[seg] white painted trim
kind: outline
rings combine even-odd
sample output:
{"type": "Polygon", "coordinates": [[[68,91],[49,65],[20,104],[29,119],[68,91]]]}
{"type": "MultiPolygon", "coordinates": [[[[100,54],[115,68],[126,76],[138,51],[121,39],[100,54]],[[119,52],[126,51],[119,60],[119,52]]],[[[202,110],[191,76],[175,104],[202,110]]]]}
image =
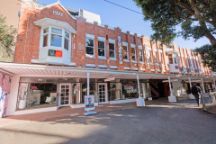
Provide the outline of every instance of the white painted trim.
{"type": "Polygon", "coordinates": [[[92,34],[90,34],[86,33],[86,37],[90,38],[94,40],[95,36],[92,34]]]}
{"type": "Polygon", "coordinates": [[[105,42],[105,38],[103,37],[97,37],[98,41],[102,41],[105,42]]]}
{"type": "Polygon", "coordinates": [[[55,107],[51,107],[47,108],[40,108],[36,109],[22,110],[17,111],[13,114],[11,115],[19,115],[28,114],[37,113],[46,112],[55,111],[59,108],[55,107]]]}
{"type": "Polygon", "coordinates": [[[129,70],[131,68],[127,67],[124,67],[125,70],[129,70]]]}
{"type": "Polygon", "coordinates": [[[109,37],[109,43],[111,43],[115,44],[115,39],[110,39],[109,37]]]}
{"type": "Polygon", "coordinates": [[[124,46],[127,46],[128,48],[128,42],[122,42],[123,47],[124,46]]]}
{"type": "Polygon", "coordinates": [[[103,68],[107,68],[107,65],[98,65],[98,67],[103,68]]]}
{"type": "Polygon", "coordinates": [[[87,64],[84,66],[89,67],[96,67],[96,65],[94,64],[87,64]]]}
{"type": "Polygon", "coordinates": [[[133,43],[131,43],[130,46],[131,48],[135,48],[137,46],[133,43]]]}
{"type": "Polygon", "coordinates": [[[108,103],[113,104],[117,104],[130,103],[136,102],[136,99],[138,98],[133,98],[135,99],[131,99],[117,100],[111,101],[108,103]]]}
{"type": "Polygon", "coordinates": [[[117,69],[119,67],[115,66],[110,66],[111,69],[117,69]]]}

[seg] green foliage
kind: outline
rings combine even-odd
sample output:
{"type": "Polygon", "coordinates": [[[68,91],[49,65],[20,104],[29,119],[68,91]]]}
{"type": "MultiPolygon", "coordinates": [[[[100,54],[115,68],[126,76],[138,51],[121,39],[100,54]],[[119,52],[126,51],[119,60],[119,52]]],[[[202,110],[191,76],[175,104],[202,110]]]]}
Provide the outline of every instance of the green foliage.
{"type": "Polygon", "coordinates": [[[209,66],[216,70],[216,0],[134,0],[138,6],[142,8],[145,20],[151,20],[152,29],[154,30],[154,34],[152,36],[153,39],[158,40],[166,44],[171,43],[175,37],[180,36],[186,39],[193,37],[196,41],[197,40],[203,37],[207,37],[212,45],[206,45],[200,48],[198,48],[195,50],[201,54],[204,61],[203,62],[209,66]],[[175,29],[180,26],[180,30],[178,31],[175,29]]]}
{"type": "Polygon", "coordinates": [[[186,39],[192,37],[196,40],[204,36],[208,38],[212,44],[212,45],[216,45],[215,32],[216,34],[216,1],[214,0],[134,0],[137,4],[139,6],[142,8],[145,20],[150,20],[152,23],[152,27],[155,33],[152,36],[154,39],[159,40],[165,43],[171,43],[176,36],[182,36],[186,39]],[[176,27],[181,26],[181,30],[177,32],[176,27]]]}
{"type": "Polygon", "coordinates": [[[13,51],[13,48],[15,44],[14,43],[14,39],[16,31],[15,30],[12,26],[7,26],[6,21],[5,23],[5,19],[1,14],[0,16],[0,45],[1,55],[3,55],[3,53],[7,53],[6,54],[8,57],[12,55],[13,51]]]}
{"type": "Polygon", "coordinates": [[[199,53],[200,54],[201,54],[203,61],[203,63],[211,67],[213,71],[216,71],[216,48],[211,45],[205,45],[199,48],[196,48],[195,51],[199,53]]]}

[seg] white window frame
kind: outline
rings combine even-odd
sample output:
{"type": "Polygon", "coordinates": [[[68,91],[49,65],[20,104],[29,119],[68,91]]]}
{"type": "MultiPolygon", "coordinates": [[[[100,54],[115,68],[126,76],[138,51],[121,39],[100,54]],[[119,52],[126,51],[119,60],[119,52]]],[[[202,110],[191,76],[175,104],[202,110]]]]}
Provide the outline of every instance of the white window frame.
{"type": "Polygon", "coordinates": [[[86,34],[85,39],[85,47],[86,57],[91,58],[95,58],[95,41],[94,41],[95,36],[91,34],[86,34]],[[93,41],[93,48],[92,46],[93,50],[93,55],[87,54],[86,47],[87,47],[87,43],[86,42],[87,38],[92,39],[93,41]]]}
{"type": "Polygon", "coordinates": [[[135,60],[132,59],[132,52],[131,55],[131,60],[133,63],[137,63],[137,58],[136,45],[135,44],[131,44],[131,48],[130,46],[131,50],[133,49],[134,50],[135,60]]]}
{"type": "Polygon", "coordinates": [[[128,62],[129,62],[129,52],[128,43],[126,42],[122,42],[122,57],[123,61],[128,62]],[[127,59],[124,59],[123,54],[124,49],[123,47],[124,45],[127,49],[127,59]]]}
{"type": "Polygon", "coordinates": [[[152,63],[151,58],[151,49],[149,47],[145,47],[146,55],[146,63],[148,64],[152,63]],[[149,59],[147,55],[147,54],[149,54],[149,59]]]}
{"type": "Polygon", "coordinates": [[[42,27],[41,30],[41,34],[40,47],[42,48],[46,48],[48,47],[57,49],[61,50],[65,49],[66,51],[67,49],[64,48],[64,43],[65,33],[67,32],[69,35],[69,39],[67,38],[69,41],[69,46],[68,50],[70,50],[71,48],[71,33],[62,28],[57,27],[53,26],[48,26],[46,27],[42,27]],[[62,35],[61,33],[62,38],[61,47],[51,46],[51,39],[52,31],[51,33],[52,28],[61,29],[62,31],[62,35]],[[44,39],[43,40],[44,35],[49,35],[48,36],[48,42],[47,46],[44,47],[43,45],[44,39]],[[44,29],[45,29],[48,28],[48,33],[46,33],[44,34],[44,29]]]}
{"type": "Polygon", "coordinates": [[[98,50],[97,48],[98,52],[98,58],[101,59],[106,59],[106,43],[104,42],[106,42],[104,37],[100,37],[96,38],[98,39],[98,44],[100,40],[102,42],[104,43],[104,56],[99,56],[99,44],[98,46],[98,50]]]}
{"type": "MultiPolygon", "coordinates": [[[[113,44],[114,46],[114,57],[110,57],[110,46],[109,49],[109,56],[110,60],[116,60],[116,49],[115,40],[113,39],[109,39],[109,44],[113,44]]],[[[108,46],[109,46],[109,45],[108,44],[108,46]]]]}
{"type": "Polygon", "coordinates": [[[144,63],[144,51],[141,45],[138,46],[139,53],[138,51],[139,57],[139,63],[144,63]],[[141,58],[142,56],[142,61],[140,60],[140,56],[141,58]],[[139,55],[141,54],[141,56],[139,55]]]}

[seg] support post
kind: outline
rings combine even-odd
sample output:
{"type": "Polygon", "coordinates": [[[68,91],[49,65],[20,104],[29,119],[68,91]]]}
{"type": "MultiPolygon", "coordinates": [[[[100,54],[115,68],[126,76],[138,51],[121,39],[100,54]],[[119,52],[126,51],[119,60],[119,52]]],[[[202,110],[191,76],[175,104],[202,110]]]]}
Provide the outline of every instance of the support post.
{"type": "Polygon", "coordinates": [[[188,79],[190,87],[191,90],[192,86],[191,77],[188,78],[188,79]]]}
{"type": "Polygon", "coordinates": [[[89,97],[90,93],[90,74],[91,73],[87,72],[87,94],[89,97]]]}
{"type": "Polygon", "coordinates": [[[215,77],[213,77],[213,91],[215,91],[216,90],[216,86],[215,77]]]}
{"type": "Polygon", "coordinates": [[[137,73],[136,77],[137,79],[138,91],[138,96],[141,97],[141,91],[140,86],[139,75],[137,73]]]}
{"type": "Polygon", "coordinates": [[[168,101],[171,102],[177,102],[176,98],[177,97],[173,95],[172,85],[171,84],[171,80],[170,75],[168,78],[170,91],[170,96],[168,97],[168,101]]]}
{"type": "Polygon", "coordinates": [[[138,89],[138,97],[136,101],[136,103],[138,107],[142,107],[145,106],[145,101],[143,97],[141,97],[141,91],[140,87],[139,74],[138,73],[136,74],[138,89]]]}

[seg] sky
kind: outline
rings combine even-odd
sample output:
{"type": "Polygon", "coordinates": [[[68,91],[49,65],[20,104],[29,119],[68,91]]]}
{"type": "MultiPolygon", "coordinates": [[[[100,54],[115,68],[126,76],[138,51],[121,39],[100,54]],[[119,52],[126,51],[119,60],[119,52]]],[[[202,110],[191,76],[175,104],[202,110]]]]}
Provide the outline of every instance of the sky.
{"type": "MultiPolygon", "coordinates": [[[[135,13],[125,9],[116,6],[106,2],[103,0],[61,0],[61,4],[65,6],[65,8],[75,9],[76,10],[83,9],[99,14],[101,17],[102,23],[103,25],[107,25],[111,27],[120,27],[122,31],[127,32],[125,31],[130,31],[131,33],[135,33],[149,37],[153,34],[153,32],[151,28],[151,23],[148,21],[144,21],[144,19],[143,15],[135,13]]],[[[186,40],[180,37],[179,37],[174,40],[174,43],[183,48],[192,48],[192,49],[209,43],[208,39],[204,38],[201,39],[197,41],[195,41],[191,38],[190,40],[186,40]]],[[[140,12],[141,14],[141,8],[137,7],[134,1],[132,0],[108,0],[117,3],[129,8],[140,12]]],[[[39,3],[44,4],[51,4],[57,1],[58,0],[38,0],[39,3]]]]}

